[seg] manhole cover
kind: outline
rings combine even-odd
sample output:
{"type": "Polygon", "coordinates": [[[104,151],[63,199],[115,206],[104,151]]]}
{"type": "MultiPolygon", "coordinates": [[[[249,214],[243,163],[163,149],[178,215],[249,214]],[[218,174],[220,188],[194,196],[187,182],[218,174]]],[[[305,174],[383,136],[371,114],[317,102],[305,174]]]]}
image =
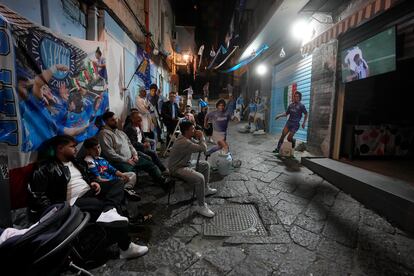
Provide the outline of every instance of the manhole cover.
{"type": "Polygon", "coordinates": [[[224,206],[220,206],[214,210],[216,214],[212,219],[204,223],[204,235],[207,236],[266,236],[266,231],[253,205],[226,205],[224,206]]]}

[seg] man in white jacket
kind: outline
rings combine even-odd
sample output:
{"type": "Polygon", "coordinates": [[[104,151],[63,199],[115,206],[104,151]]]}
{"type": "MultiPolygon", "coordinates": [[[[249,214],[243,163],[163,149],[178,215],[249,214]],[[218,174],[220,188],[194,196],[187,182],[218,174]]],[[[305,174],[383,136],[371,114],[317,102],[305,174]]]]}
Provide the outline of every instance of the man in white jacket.
{"type": "Polygon", "coordinates": [[[139,95],[136,98],[136,107],[141,116],[142,120],[142,131],[144,132],[144,136],[148,138],[154,139],[154,137],[152,130],[153,132],[154,126],[152,119],[150,107],[150,104],[147,98],[147,94],[145,89],[140,89],[139,95]]]}

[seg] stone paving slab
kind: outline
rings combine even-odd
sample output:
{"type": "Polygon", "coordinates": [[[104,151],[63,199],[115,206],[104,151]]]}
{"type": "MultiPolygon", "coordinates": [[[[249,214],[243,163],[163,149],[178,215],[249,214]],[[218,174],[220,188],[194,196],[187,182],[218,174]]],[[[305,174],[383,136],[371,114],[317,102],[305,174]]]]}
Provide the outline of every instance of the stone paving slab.
{"type": "Polygon", "coordinates": [[[414,275],[414,236],[399,229],[391,223],[318,176],[300,164],[299,157],[308,153],[295,152],[295,159],[278,159],[271,152],[276,140],[274,136],[254,137],[250,134],[241,134],[236,131],[236,126],[232,124],[230,128],[229,141],[235,158],[242,160],[242,166],[225,177],[218,176],[216,171],[211,174],[211,186],[218,189],[218,193],[207,198],[206,202],[216,211],[228,205],[248,205],[253,207],[264,228],[264,236],[248,236],[236,235],[231,237],[213,236],[205,236],[204,226],[212,219],[203,218],[193,211],[195,202],[190,201],[192,189],[189,185],[178,188],[173,196],[171,205],[167,207],[165,194],[156,186],[143,182],[137,189],[143,198],[141,202],[130,204],[129,209],[134,208],[131,212],[144,211],[153,213],[153,223],[136,228],[132,238],[149,245],[149,253],[145,256],[132,260],[110,260],[104,266],[91,270],[94,275],[204,275],[208,276],[225,275],[373,275],[414,275]]]}

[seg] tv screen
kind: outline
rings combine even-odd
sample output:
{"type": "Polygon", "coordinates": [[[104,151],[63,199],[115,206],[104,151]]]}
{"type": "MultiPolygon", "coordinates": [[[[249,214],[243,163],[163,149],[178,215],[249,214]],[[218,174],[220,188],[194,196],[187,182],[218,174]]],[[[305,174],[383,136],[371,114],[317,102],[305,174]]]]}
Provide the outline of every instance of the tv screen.
{"type": "Polygon", "coordinates": [[[395,28],[393,27],[386,30],[347,49],[342,52],[342,78],[343,82],[348,82],[361,79],[396,70],[396,47],[395,28]]]}

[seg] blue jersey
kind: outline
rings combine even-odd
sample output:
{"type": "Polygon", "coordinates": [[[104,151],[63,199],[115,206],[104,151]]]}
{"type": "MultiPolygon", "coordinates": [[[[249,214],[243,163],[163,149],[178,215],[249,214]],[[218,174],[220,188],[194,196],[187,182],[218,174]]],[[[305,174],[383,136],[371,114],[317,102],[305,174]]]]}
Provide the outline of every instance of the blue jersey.
{"type": "Polygon", "coordinates": [[[101,157],[97,157],[95,158],[89,155],[85,157],[85,160],[88,166],[89,173],[93,175],[96,178],[101,177],[99,178],[104,179],[110,181],[118,178],[115,174],[117,170],[105,159],[101,157]]]}
{"type": "Polygon", "coordinates": [[[263,113],[265,109],[265,105],[262,103],[258,103],[256,106],[256,112],[259,113],[263,113]]]}
{"type": "Polygon", "coordinates": [[[233,114],[233,113],[236,108],[236,104],[234,100],[230,100],[227,104],[226,107],[226,111],[231,114],[233,114]]]}
{"type": "Polygon", "coordinates": [[[54,120],[57,123],[64,121],[65,116],[68,108],[67,102],[64,100],[60,98],[56,98],[59,100],[53,105],[52,109],[52,113],[51,113],[54,120]]]}
{"type": "Polygon", "coordinates": [[[249,113],[252,114],[256,112],[257,111],[257,107],[256,103],[251,103],[248,105],[249,111],[249,113]]]}
{"type": "Polygon", "coordinates": [[[244,105],[244,101],[243,97],[239,96],[236,101],[236,104],[239,105],[244,105]]]}

